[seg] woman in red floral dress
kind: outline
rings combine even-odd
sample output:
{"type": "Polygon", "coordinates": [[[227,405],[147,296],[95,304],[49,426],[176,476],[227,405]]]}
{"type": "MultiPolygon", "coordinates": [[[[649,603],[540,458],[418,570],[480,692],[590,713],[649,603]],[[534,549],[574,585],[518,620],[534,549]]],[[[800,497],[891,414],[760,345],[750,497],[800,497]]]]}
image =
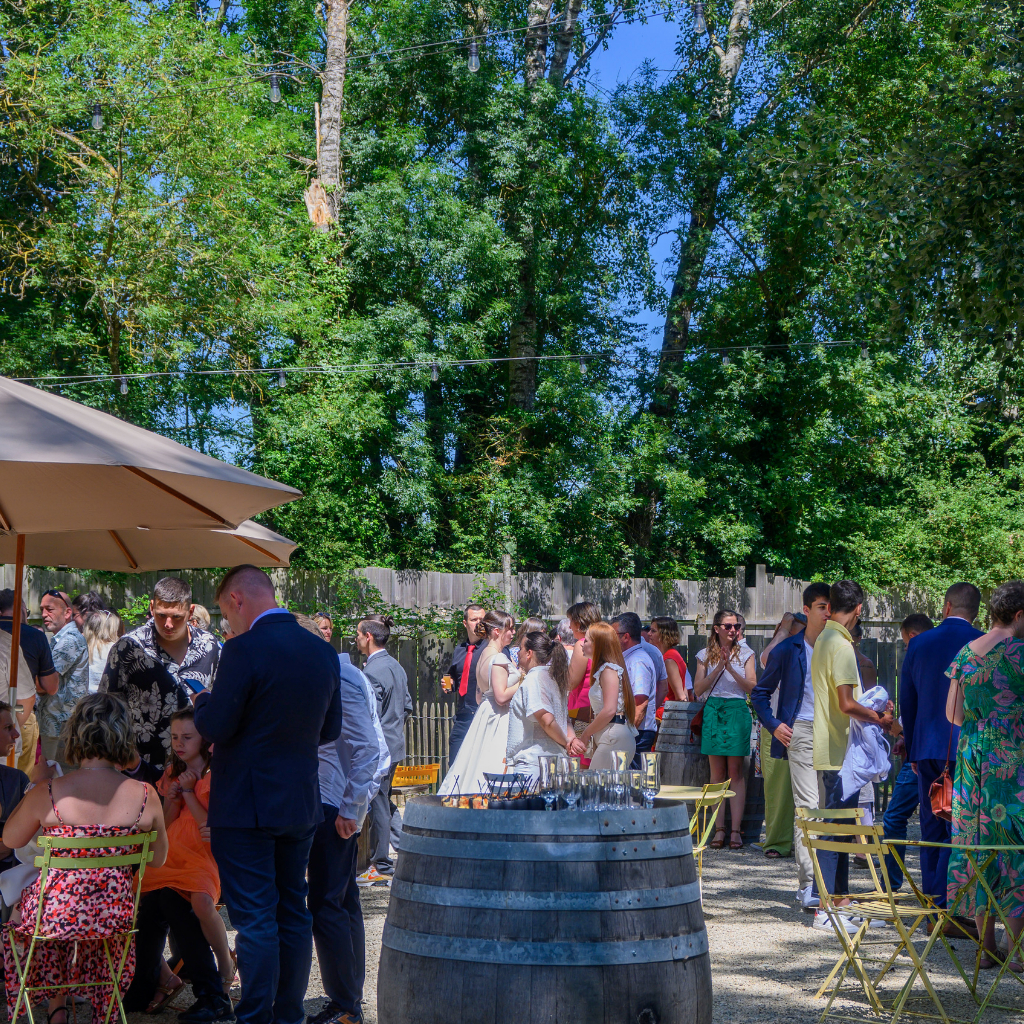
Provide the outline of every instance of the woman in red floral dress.
{"type": "MultiPolygon", "coordinates": [[[[61,856],[88,857],[133,852],[116,841],[137,832],[158,831],[152,864],[159,867],[167,856],[167,840],[159,797],[150,785],[126,778],[115,766],[132,762],[135,752],[132,727],[126,704],[114,695],[100,693],[88,695],[77,704],[65,728],[66,760],[81,769],[30,790],[9,818],[3,832],[3,843],[13,849],[23,846],[40,833],[60,838],[110,836],[111,845],[102,849],[61,850],[61,856]]],[[[41,896],[39,878],[24,891],[10,928],[3,935],[8,1014],[12,1014],[20,985],[12,955],[11,940],[22,964],[31,940],[40,899],[44,902],[39,932],[53,940],[35,943],[27,984],[44,987],[50,1024],[67,1024],[67,989],[45,989],[47,985],[70,984],[83,985],[112,979],[101,939],[131,929],[134,903],[134,879],[131,867],[109,868],[51,869],[41,896]]],[[[94,1024],[104,1019],[113,994],[111,984],[82,989],[92,1003],[94,1024]]],[[[131,947],[121,979],[122,996],[134,975],[135,958],[131,947]]],[[[123,940],[110,941],[111,956],[117,964],[123,951],[123,940]]]]}

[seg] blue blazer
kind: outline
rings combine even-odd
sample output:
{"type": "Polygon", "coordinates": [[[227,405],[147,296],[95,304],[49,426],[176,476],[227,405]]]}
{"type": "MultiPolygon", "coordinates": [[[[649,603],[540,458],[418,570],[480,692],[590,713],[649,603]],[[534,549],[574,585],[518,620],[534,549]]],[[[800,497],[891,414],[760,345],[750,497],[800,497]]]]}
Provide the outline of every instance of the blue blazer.
{"type": "MultiPolygon", "coordinates": [[[[803,631],[781,642],[772,650],[760,679],[751,694],[751,703],[762,725],[772,734],[781,723],[792,727],[803,699],[807,665],[803,631]],[[773,716],[770,704],[770,697],[779,688],[778,717],[773,716]]],[[[776,759],[788,759],[787,748],[772,735],[771,756],[776,759]]]]}
{"type": "Polygon", "coordinates": [[[250,630],[225,642],[212,691],[201,693],[195,700],[195,721],[198,732],[213,744],[208,822],[211,827],[262,828],[291,831],[311,828],[323,820],[318,781],[318,746],[339,738],[342,719],[339,660],[331,645],[300,626],[292,614],[273,613],[257,621],[250,630]]]}
{"type": "Polygon", "coordinates": [[[960,728],[953,727],[951,745],[950,738],[951,727],[945,712],[949,681],[945,673],[961,648],[983,634],[963,619],[948,617],[934,628],[911,638],[902,666],[899,685],[900,711],[908,757],[911,762],[930,759],[946,762],[947,756],[955,762],[960,728]]]}

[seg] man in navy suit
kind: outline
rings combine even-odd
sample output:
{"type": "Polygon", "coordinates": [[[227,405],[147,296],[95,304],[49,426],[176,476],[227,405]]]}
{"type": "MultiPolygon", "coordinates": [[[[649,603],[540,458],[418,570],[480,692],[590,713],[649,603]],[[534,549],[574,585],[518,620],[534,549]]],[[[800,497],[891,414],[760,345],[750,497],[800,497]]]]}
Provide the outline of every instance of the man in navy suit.
{"type": "MultiPolygon", "coordinates": [[[[945,714],[949,683],[946,671],[960,650],[982,633],[971,625],[978,614],[981,595],[977,587],[963,581],[950,587],[945,596],[941,624],[911,639],[902,665],[899,691],[901,716],[908,759],[917,775],[922,839],[929,842],[951,843],[951,823],[935,817],[931,812],[929,789],[947,764],[954,765],[960,730],[951,726],[945,714]]],[[[946,906],[949,849],[920,847],[922,889],[940,906],[946,906]]]]}
{"type": "Polygon", "coordinates": [[[220,582],[216,598],[234,636],[224,646],[212,692],[200,693],[195,702],[195,723],[200,733],[214,744],[208,819],[212,851],[219,867],[223,894],[237,935],[236,948],[243,992],[235,1013],[241,1024],[303,1024],[305,1017],[303,1002],[312,961],[312,919],[306,905],[306,872],[314,831],[323,818],[318,781],[318,747],[340,737],[342,719],[339,660],[332,647],[302,628],[291,613],[277,606],[273,586],[267,574],[253,565],[233,567],[220,582]]]}

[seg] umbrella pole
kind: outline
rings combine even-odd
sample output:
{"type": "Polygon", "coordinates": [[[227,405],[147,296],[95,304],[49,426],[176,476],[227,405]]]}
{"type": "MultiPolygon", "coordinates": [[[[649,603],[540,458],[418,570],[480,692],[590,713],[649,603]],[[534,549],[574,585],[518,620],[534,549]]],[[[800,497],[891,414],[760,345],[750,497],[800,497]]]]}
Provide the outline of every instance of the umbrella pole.
{"type": "MultiPolygon", "coordinates": [[[[16,700],[20,654],[20,639],[22,619],[24,563],[25,561],[25,534],[18,534],[16,542],[16,573],[14,591],[14,602],[12,628],[11,667],[9,684],[12,710],[16,706],[16,700]]],[[[17,760],[13,746],[7,758],[8,766],[13,767],[17,760]]]]}

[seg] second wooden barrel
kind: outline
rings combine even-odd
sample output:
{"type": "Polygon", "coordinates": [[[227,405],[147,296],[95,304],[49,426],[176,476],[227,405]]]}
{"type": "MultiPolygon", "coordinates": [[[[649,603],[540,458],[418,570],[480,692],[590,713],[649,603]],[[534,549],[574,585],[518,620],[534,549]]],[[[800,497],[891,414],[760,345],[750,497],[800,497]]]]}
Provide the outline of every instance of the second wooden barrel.
{"type": "Polygon", "coordinates": [[[711,974],[707,942],[685,806],[661,801],[652,809],[602,812],[477,810],[444,808],[437,797],[421,797],[408,804],[384,932],[377,987],[379,1024],[638,1024],[711,1024],[711,974]]]}
{"type": "Polygon", "coordinates": [[[700,753],[700,739],[692,739],[690,731],[690,723],[703,705],[697,702],[666,701],[656,741],[656,751],[660,754],[661,782],[666,785],[702,786],[710,782],[710,770],[707,756],[700,753]]]}

